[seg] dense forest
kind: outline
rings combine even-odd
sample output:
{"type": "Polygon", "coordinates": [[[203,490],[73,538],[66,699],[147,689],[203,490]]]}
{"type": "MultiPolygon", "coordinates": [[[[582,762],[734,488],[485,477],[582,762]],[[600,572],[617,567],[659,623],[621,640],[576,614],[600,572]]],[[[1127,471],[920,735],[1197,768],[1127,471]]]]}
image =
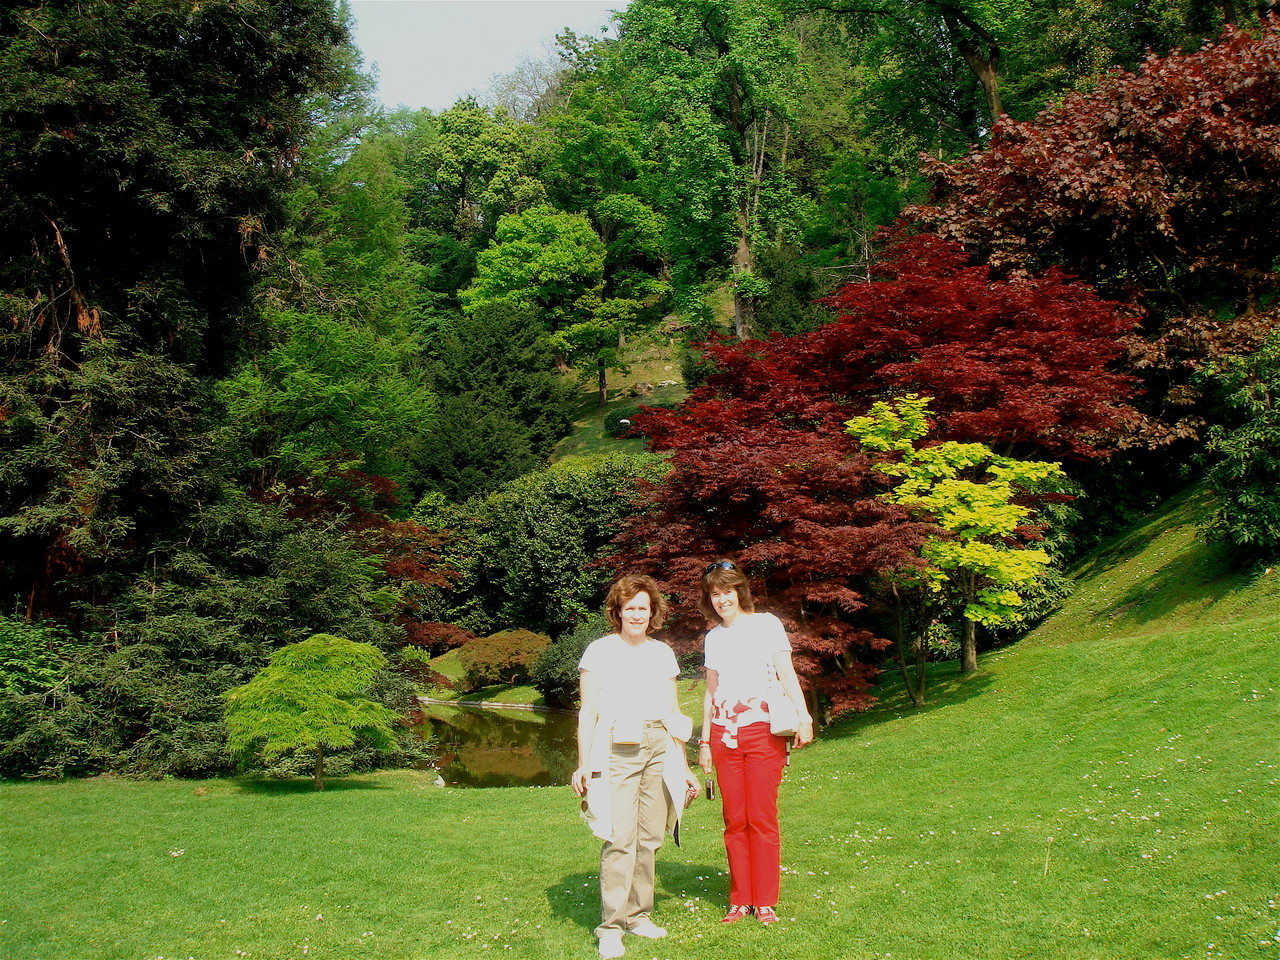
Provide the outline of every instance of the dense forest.
{"type": "Polygon", "coordinates": [[[527,65],[442,113],[381,110],[350,37],[349,13],[331,0],[16,0],[0,15],[0,776],[213,774],[231,766],[222,704],[283,646],[325,633],[375,645],[389,658],[378,695],[402,710],[436,654],[521,637],[564,654],[588,626],[615,569],[652,572],[678,603],[667,638],[689,655],[703,627],[691,601],[702,566],[721,555],[737,558],[790,630],[808,693],[825,717],[869,706],[874,674],[900,668],[922,702],[926,661],[1005,642],[1053,607],[1072,557],[1180,486],[1207,481],[1219,505],[1205,533],[1233,544],[1243,564],[1269,559],[1280,547],[1277,289],[1280,275],[1280,41],[1267,0],[1043,0],[1013,5],[980,0],[630,0],[609,39],[562,34],[556,61],[527,65]],[[585,397],[603,402],[638,344],[670,350],[690,394],[678,406],[646,408],[617,454],[555,458],[585,397]]]}

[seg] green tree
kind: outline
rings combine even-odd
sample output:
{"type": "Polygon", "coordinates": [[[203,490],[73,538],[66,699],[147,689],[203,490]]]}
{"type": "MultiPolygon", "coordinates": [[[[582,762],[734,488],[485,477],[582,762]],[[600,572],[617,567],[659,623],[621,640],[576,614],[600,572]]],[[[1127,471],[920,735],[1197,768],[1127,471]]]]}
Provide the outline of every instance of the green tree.
{"type": "MultiPolygon", "coordinates": [[[[939,599],[952,606],[961,618],[961,670],[969,673],[977,669],[976,624],[993,626],[1018,619],[1022,598],[1018,590],[1039,578],[1051,559],[1045,550],[1025,545],[1034,532],[1027,525],[1034,511],[1025,499],[1063,476],[1058,463],[1016,460],[995,454],[986,444],[949,441],[926,446],[919,443],[928,433],[928,398],[910,394],[895,402],[876,402],[866,416],[850,419],[846,427],[865,449],[898,456],[880,464],[879,470],[900,480],[884,498],[926,514],[946,533],[927,539],[921,551],[927,565],[918,576],[939,599]]],[[[918,678],[919,702],[923,701],[923,675],[918,678]]]]}
{"type": "Polygon", "coordinates": [[[499,221],[507,214],[522,212],[546,202],[546,190],[536,175],[533,126],[518,121],[500,108],[492,110],[481,107],[472,99],[463,99],[441,115],[419,119],[408,128],[410,147],[403,170],[410,187],[406,200],[410,213],[410,250],[427,269],[430,288],[452,302],[473,276],[476,254],[492,242],[499,221]]]}
{"type": "Polygon", "coordinates": [[[377,674],[388,665],[385,656],[373,646],[319,633],[306,640],[284,647],[272,655],[271,662],[248,683],[225,694],[229,749],[246,753],[255,750],[266,759],[301,751],[314,754],[313,778],[316,791],[323,789],[325,750],[352,746],[360,739],[385,748],[394,745],[397,714],[367,697],[377,674]]]}
{"type": "Polygon", "coordinates": [[[666,216],[669,252],[676,286],[686,293],[698,284],[708,269],[729,267],[734,277],[735,324],[738,337],[752,336],[754,308],[767,288],[754,270],[757,245],[796,228],[791,203],[795,191],[787,172],[787,154],[797,83],[797,46],[774,5],[746,0],[708,0],[696,4],[673,0],[634,0],[620,16],[622,33],[615,50],[629,74],[638,112],[650,135],[649,150],[657,160],[659,191],[656,207],[666,216]]]}
{"type": "Polygon", "coordinates": [[[1207,525],[1210,535],[1229,544],[1243,562],[1273,558],[1280,553],[1280,461],[1275,440],[1280,434],[1280,336],[1273,332],[1255,355],[1226,359],[1209,378],[1222,394],[1227,408],[1221,422],[1209,428],[1207,441],[1207,480],[1217,497],[1214,511],[1207,525]]]}
{"type": "Polygon", "coordinates": [[[315,98],[340,95],[351,79],[346,30],[329,0],[290,0],[177,4],[162,0],[32,3],[7,3],[0,15],[0,296],[8,321],[1,332],[0,463],[7,474],[0,498],[0,594],[21,594],[30,613],[68,613],[74,577],[96,577],[95,596],[111,590],[189,510],[221,465],[211,459],[214,405],[208,403],[207,381],[224,373],[257,324],[249,302],[253,272],[269,254],[287,177],[310,130],[315,98]]]}
{"type": "Polygon", "coordinates": [[[257,292],[266,324],[252,352],[217,389],[244,453],[245,477],[257,490],[306,478],[326,479],[356,469],[418,488],[412,467],[412,453],[437,420],[436,401],[429,387],[419,341],[412,330],[417,317],[419,268],[405,250],[407,180],[401,174],[410,142],[396,122],[372,119],[367,103],[359,142],[346,143],[345,131],[361,117],[350,103],[344,113],[318,132],[316,147],[303,150],[288,196],[288,225],[279,232],[275,258],[257,292]]]}
{"type": "Polygon", "coordinates": [[[605,378],[607,370],[621,365],[618,347],[623,335],[633,326],[643,305],[633,300],[604,297],[605,246],[585,216],[557,211],[547,205],[506,217],[499,223],[495,243],[479,255],[475,280],[461,295],[464,308],[472,312],[485,304],[502,303],[525,310],[537,318],[562,365],[576,362],[596,372],[600,403],[607,399],[605,378]]]}
{"type": "Polygon", "coordinates": [[[461,295],[464,308],[472,310],[484,303],[504,301],[533,311],[549,334],[590,318],[599,302],[603,282],[604,246],[584,216],[557,211],[546,205],[505,217],[499,222],[494,244],[479,255],[475,280],[461,295]]]}

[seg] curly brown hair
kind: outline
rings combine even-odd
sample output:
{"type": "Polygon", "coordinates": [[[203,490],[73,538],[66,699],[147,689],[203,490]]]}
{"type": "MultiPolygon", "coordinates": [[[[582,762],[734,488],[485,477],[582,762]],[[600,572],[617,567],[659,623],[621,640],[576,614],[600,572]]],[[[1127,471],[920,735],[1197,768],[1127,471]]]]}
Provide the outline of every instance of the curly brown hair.
{"type": "Polygon", "coordinates": [[[650,576],[638,574],[627,574],[618,579],[609,590],[605,603],[605,611],[614,630],[620,632],[622,628],[621,610],[632,599],[642,592],[648,595],[651,608],[651,618],[650,625],[652,629],[661,628],[668,612],[668,605],[655,580],[650,576]]]}

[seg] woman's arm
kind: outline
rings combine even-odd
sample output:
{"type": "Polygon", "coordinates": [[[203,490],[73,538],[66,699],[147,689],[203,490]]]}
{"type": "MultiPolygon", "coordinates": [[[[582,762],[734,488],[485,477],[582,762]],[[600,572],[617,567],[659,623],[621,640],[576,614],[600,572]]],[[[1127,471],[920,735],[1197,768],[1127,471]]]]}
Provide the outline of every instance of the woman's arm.
{"type": "Polygon", "coordinates": [[[712,773],[712,763],[710,746],[712,707],[712,700],[718,686],[718,671],[708,668],[706,672],[706,684],[703,701],[703,712],[698,754],[700,767],[704,773],[708,774],[712,773]]]}
{"type": "Polygon", "coordinates": [[[800,720],[793,742],[795,747],[800,748],[812,741],[814,735],[812,718],[808,710],[807,703],[795,671],[790,651],[779,651],[773,655],[773,664],[784,690],[797,709],[800,720]]]}
{"type": "Polygon", "coordinates": [[[587,780],[591,772],[588,768],[591,760],[590,754],[598,720],[600,685],[598,677],[592,671],[580,670],[580,708],[578,716],[577,737],[578,766],[572,775],[571,784],[576,794],[581,797],[586,791],[587,780]]]}
{"type": "MultiPolygon", "coordinates": [[[[684,774],[686,785],[691,791],[691,796],[696,794],[700,786],[699,781],[688,766],[687,755],[684,745],[685,741],[681,740],[673,736],[681,746],[679,752],[680,758],[685,761],[684,774]]],[[[681,714],[677,686],[677,680],[673,678],[670,685],[670,701],[669,714],[681,714]]]]}

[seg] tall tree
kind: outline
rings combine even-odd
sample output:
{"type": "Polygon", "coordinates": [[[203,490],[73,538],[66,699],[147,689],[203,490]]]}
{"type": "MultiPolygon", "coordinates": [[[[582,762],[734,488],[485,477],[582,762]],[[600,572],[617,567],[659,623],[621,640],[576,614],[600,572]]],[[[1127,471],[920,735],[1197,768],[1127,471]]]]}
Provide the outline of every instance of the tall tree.
{"type": "Polygon", "coordinates": [[[541,467],[570,427],[569,406],[573,384],[554,371],[552,350],[534,312],[502,300],[486,303],[457,316],[439,319],[424,344],[433,367],[432,383],[440,398],[439,417],[416,443],[412,455],[413,467],[426,488],[440,492],[457,502],[489,494],[504,484],[541,467]]]}
{"type": "MultiPolygon", "coordinates": [[[[423,130],[406,172],[411,184],[408,201],[417,244],[425,255],[460,257],[464,251],[480,251],[493,239],[498,222],[504,214],[520,212],[545,203],[545,189],[534,175],[532,127],[516,120],[502,108],[487,109],[466,98],[435,118],[423,130]]],[[[464,284],[470,278],[465,272],[461,278],[464,284]]],[[[457,287],[444,292],[455,295],[457,287]]]]}
{"type": "Polygon", "coordinates": [[[264,491],[279,482],[359,470],[415,487],[410,455],[438,416],[413,328],[418,314],[417,284],[422,269],[411,262],[405,247],[407,183],[401,173],[411,141],[395,124],[372,118],[366,109],[358,143],[344,143],[344,132],[361,118],[354,110],[318,131],[318,144],[303,151],[287,196],[288,224],[277,233],[274,258],[259,287],[258,299],[266,324],[248,357],[217,387],[245,455],[245,480],[264,491]]]}
{"type": "Polygon", "coordinates": [[[254,323],[247,303],[253,269],[269,252],[268,235],[278,224],[280,190],[309,131],[312,96],[339,92],[350,79],[347,33],[329,0],[292,0],[182,4],[151,0],[128,4],[87,0],[79,3],[11,2],[0,13],[0,293],[8,317],[0,341],[6,366],[0,389],[0,457],[5,473],[0,503],[0,590],[22,595],[31,614],[62,608],[66,576],[110,563],[135,564],[182,510],[208,465],[205,385],[224,370],[254,323]],[[157,472],[148,463],[157,456],[167,464],[157,472]]]}
{"type": "Polygon", "coordinates": [[[755,271],[756,244],[781,229],[792,229],[786,204],[777,201],[791,193],[786,167],[798,57],[796,45],[775,6],[743,0],[709,0],[694,4],[673,0],[635,0],[620,17],[622,32],[615,51],[631,73],[635,108],[651,130],[651,149],[660,162],[662,191],[659,207],[667,217],[670,253],[676,286],[686,291],[700,281],[706,269],[730,267],[734,284],[735,324],[739,338],[752,335],[754,305],[766,289],[755,271]]]}
{"type": "Polygon", "coordinates": [[[1133,341],[1133,365],[1144,372],[1148,390],[1147,408],[1165,421],[1151,436],[1166,441],[1195,434],[1202,411],[1188,405],[1194,396],[1185,374],[1205,358],[1253,349],[1270,326],[1262,310],[1278,289],[1274,265],[1280,255],[1280,235],[1271,227],[1280,217],[1280,199],[1272,187],[1280,173],[1272,132],[1280,121],[1280,73],[1275,70],[1280,34],[1270,27],[1256,37],[1233,31],[1196,51],[1149,59],[1137,73],[1112,72],[1091,91],[1072,95],[1031,122],[1003,125],[990,148],[954,162],[928,165],[937,182],[939,201],[918,214],[989,261],[998,274],[1013,274],[1059,264],[1113,296],[1135,297],[1148,310],[1148,342],[1133,341]]]}

